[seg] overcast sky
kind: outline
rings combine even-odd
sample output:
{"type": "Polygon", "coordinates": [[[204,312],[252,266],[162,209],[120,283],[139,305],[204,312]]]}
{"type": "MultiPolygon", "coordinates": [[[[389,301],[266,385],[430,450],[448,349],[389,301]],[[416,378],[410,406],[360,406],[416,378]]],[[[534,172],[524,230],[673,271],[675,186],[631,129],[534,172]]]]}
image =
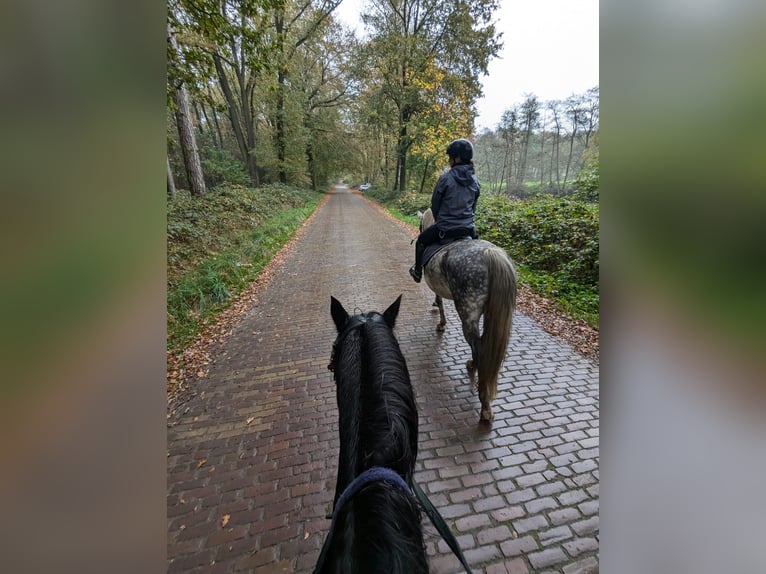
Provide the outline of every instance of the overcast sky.
{"type": "MultiPolygon", "coordinates": [[[[526,93],[534,93],[540,100],[563,99],[574,93],[583,93],[589,88],[599,84],[599,0],[500,0],[501,7],[496,14],[497,29],[503,32],[503,48],[498,56],[489,63],[489,75],[482,78],[484,96],[477,103],[478,116],[476,122],[477,132],[484,128],[494,128],[500,120],[503,111],[522,101],[526,93]]],[[[336,13],[344,22],[362,32],[362,26],[358,15],[366,0],[343,0],[336,13]]]]}

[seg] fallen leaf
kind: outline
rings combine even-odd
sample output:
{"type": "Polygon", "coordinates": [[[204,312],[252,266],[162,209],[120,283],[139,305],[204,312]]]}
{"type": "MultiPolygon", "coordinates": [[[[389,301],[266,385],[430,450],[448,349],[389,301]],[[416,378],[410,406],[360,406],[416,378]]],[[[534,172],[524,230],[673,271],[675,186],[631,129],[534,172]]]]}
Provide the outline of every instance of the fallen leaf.
{"type": "Polygon", "coordinates": [[[206,459],[203,459],[199,461],[197,465],[197,468],[201,468],[206,462],[206,459]]]}
{"type": "Polygon", "coordinates": [[[306,532],[304,535],[304,540],[306,540],[310,535],[310,533],[306,532]]]}
{"type": "Polygon", "coordinates": [[[222,528],[226,526],[228,523],[230,519],[230,515],[229,514],[225,514],[222,518],[221,522],[221,526],[222,528]]]}
{"type": "Polygon", "coordinates": [[[255,417],[250,417],[246,420],[246,424],[248,425],[251,424],[254,420],[255,417]]]}

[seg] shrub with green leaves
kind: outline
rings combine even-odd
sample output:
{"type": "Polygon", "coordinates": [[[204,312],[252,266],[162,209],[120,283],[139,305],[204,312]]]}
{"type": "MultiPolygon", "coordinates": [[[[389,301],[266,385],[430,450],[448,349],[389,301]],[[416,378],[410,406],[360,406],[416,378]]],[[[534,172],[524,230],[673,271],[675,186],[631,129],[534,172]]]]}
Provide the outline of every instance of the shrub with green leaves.
{"type": "Polygon", "coordinates": [[[520,280],[538,293],[555,301],[562,309],[573,317],[585,319],[590,325],[597,328],[599,319],[599,204],[583,202],[573,197],[540,196],[533,199],[516,201],[503,197],[482,198],[476,220],[480,236],[504,248],[517,264],[520,280]]]}
{"type": "Polygon", "coordinates": [[[575,198],[588,202],[599,202],[600,173],[598,160],[596,159],[585,166],[578,175],[575,181],[577,189],[575,193],[575,198]]]}
{"type": "Polygon", "coordinates": [[[599,277],[599,210],[597,205],[585,203],[571,198],[557,198],[542,196],[532,200],[512,201],[501,197],[489,198],[483,201],[477,217],[477,227],[481,237],[504,247],[514,259],[531,268],[553,274],[569,281],[573,281],[597,288],[599,277]]]}
{"type": "Polygon", "coordinates": [[[209,189],[224,184],[237,184],[246,186],[251,185],[251,181],[241,162],[226,150],[213,147],[207,147],[202,150],[201,162],[206,184],[209,189]]]}

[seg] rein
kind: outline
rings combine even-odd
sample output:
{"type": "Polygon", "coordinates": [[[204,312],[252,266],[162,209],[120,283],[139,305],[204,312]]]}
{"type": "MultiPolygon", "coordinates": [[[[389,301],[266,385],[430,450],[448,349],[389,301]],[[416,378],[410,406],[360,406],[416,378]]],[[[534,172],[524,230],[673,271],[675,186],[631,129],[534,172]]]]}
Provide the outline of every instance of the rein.
{"type": "Polygon", "coordinates": [[[329,551],[338,515],[345,504],[352,498],[365,486],[373,482],[382,481],[398,488],[409,495],[414,495],[429,518],[439,533],[459,560],[468,574],[473,574],[461,550],[457,541],[443,518],[430,500],[413,479],[411,489],[397,472],[385,467],[371,467],[360,474],[348,485],[339,498],[333,510],[331,526],[322,548],[316,565],[313,574],[320,574],[329,551]]]}
{"type": "Polygon", "coordinates": [[[382,481],[398,488],[411,495],[412,491],[406,483],[398,473],[390,469],[383,467],[371,467],[360,474],[349,484],[338,499],[332,514],[332,519],[331,526],[320,553],[320,555],[314,570],[314,574],[318,574],[322,571],[331,543],[337,519],[343,506],[365,486],[373,482],[382,481]]]}

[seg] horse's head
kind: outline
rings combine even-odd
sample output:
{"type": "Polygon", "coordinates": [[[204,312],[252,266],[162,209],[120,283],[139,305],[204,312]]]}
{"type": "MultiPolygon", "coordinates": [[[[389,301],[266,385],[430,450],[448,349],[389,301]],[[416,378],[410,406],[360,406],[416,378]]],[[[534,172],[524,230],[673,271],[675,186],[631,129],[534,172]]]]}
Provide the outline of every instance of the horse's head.
{"type": "Polygon", "coordinates": [[[381,316],[384,322],[392,329],[394,328],[396,319],[398,315],[402,295],[401,295],[381,314],[374,311],[357,315],[350,316],[339,301],[331,296],[331,314],[337,330],[339,337],[350,327],[352,328],[374,318],[374,316],[381,316]]]}

